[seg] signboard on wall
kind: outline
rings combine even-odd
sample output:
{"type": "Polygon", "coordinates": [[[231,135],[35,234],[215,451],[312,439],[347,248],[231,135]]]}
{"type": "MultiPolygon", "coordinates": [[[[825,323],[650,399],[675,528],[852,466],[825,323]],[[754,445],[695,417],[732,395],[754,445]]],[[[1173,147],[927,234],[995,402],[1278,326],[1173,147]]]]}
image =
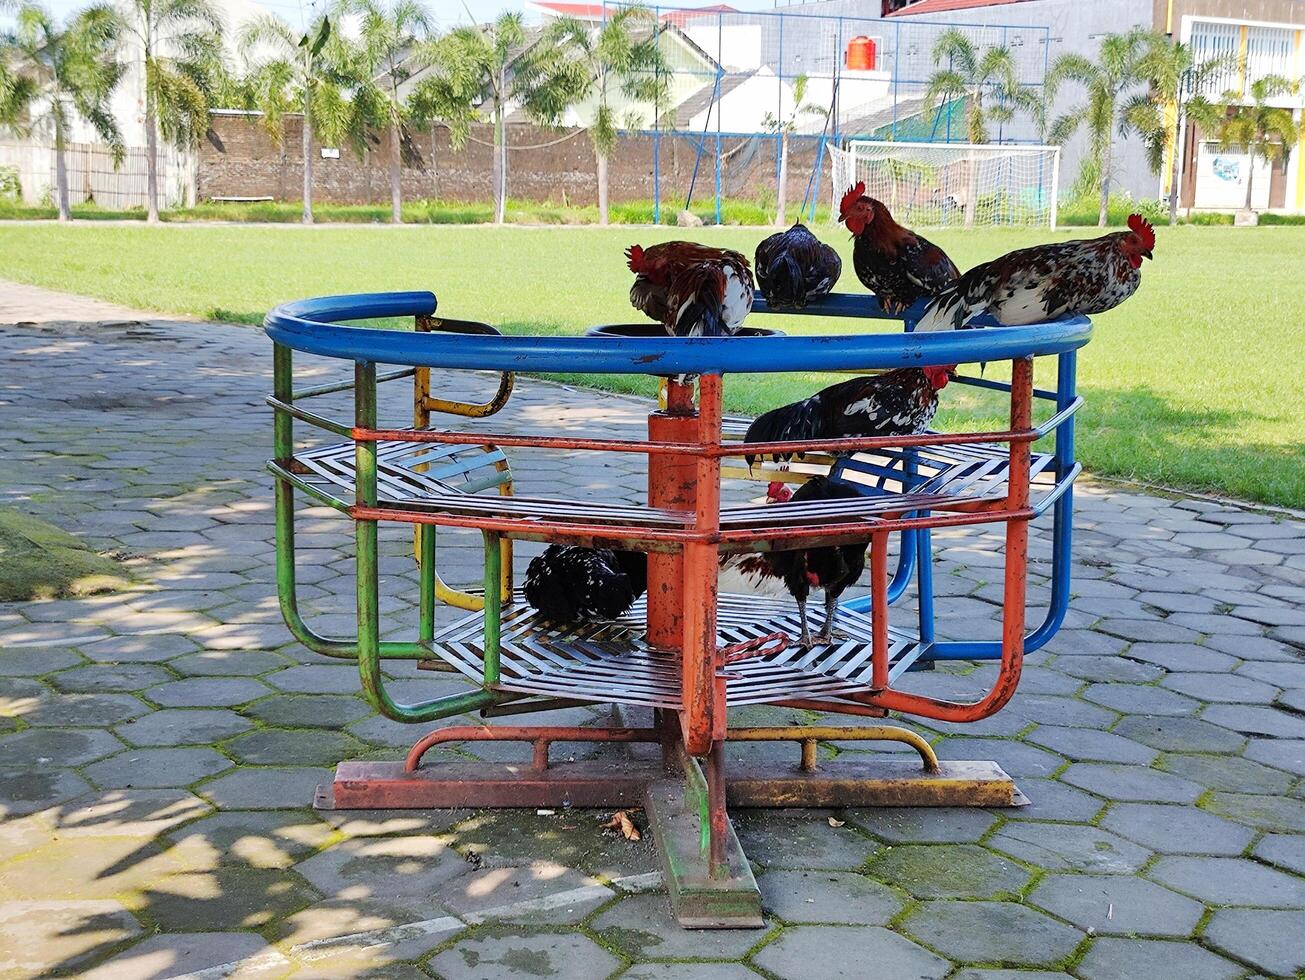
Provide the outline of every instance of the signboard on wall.
{"type": "MultiPolygon", "coordinates": [[[[1251,164],[1250,155],[1243,151],[1221,149],[1217,142],[1203,142],[1200,146],[1197,168],[1194,206],[1199,209],[1237,210],[1245,206],[1246,182],[1251,164]]],[[[1252,206],[1257,209],[1267,209],[1271,182],[1270,166],[1263,160],[1255,159],[1252,192],[1252,206]]]]}

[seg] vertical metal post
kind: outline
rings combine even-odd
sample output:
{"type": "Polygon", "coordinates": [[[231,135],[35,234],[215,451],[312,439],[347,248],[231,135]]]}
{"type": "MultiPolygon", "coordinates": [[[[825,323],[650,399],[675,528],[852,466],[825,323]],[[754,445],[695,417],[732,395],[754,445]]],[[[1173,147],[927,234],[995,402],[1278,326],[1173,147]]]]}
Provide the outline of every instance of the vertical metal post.
{"type": "MultiPolygon", "coordinates": [[[[379,609],[378,522],[372,519],[355,518],[356,553],[355,557],[359,672],[363,689],[369,698],[379,701],[384,697],[379,668],[379,609]]],[[[358,507],[374,508],[377,502],[377,444],[371,440],[355,440],[355,500],[358,507]]],[[[355,363],[355,425],[360,428],[375,429],[377,424],[376,369],[375,363],[359,361],[355,363]]]]}
{"type": "Polygon", "coordinates": [[[430,643],[433,639],[435,630],[436,554],[436,526],[423,524],[417,527],[417,541],[419,568],[419,619],[418,636],[419,642],[430,643]]]}
{"type": "Polygon", "coordinates": [[[483,681],[485,687],[489,688],[498,683],[500,678],[500,651],[502,591],[500,534],[486,531],[483,535],[484,543],[484,586],[485,602],[484,606],[483,681]]]}
{"type": "MultiPolygon", "coordinates": [[[[648,557],[648,589],[647,643],[664,649],[679,648],[683,637],[683,620],[684,556],[678,553],[651,553],[648,557]]],[[[657,508],[692,509],[696,504],[696,467],[692,457],[655,454],[648,457],[648,505],[657,508]]],[[[692,441],[697,430],[690,385],[671,380],[666,385],[666,408],[648,415],[649,441],[684,444],[692,441]]]]}
{"type": "MultiPolygon", "coordinates": [[[[1002,671],[1004,688],[1013,692],[1018,681],[1022,665],[1026,608],[1028,520],[1009,520],[1006,525],[1002,631],[1002,671]]],[[[1033,369],[1032,357],[1013,359],[1010,398],[1010,430],[1018,432],[1031,428],[1032,411],[1033,369]]],[[[1008,490],[1007,507],[1011,512],[1027,509],[1030,495],[1029,487],[1031,447],[1029,441],[1011,442],[1009,447],[1008,490]]]]}
{"type": "Polygon", "coordinates": [[[708,791],[709,831],[709,876],[714,879],[726,878],[729,873],[728,851],[729,835],[729,825],[726,807],[725,740],[713,741],[708,759],[706,778],[708,791]]]}
{"type": "Polygon", "coordinates": [[[887,556],[888,534],[882,530],[871,535],[872,642],[872,687],[876,690],[884,690],[888,685],[888,637],[887,556]]]}

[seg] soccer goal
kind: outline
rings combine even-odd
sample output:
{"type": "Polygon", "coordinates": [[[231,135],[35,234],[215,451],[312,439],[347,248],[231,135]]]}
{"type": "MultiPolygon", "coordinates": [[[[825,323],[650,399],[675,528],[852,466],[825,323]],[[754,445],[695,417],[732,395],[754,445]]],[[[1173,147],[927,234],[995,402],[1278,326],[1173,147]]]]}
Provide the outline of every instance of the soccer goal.
{"type": "Polygon", "coordinates": [[[841,195],[858,181],[864,181],[867,194],[885,203],[898,221],[907,226],[931,227],[1055,226],[1057,218],[1057,187],[1059,176],[1059,146],[896,142],[851,140],[845,149],[831,148],[834,215],[836,219],[841,195]]]}

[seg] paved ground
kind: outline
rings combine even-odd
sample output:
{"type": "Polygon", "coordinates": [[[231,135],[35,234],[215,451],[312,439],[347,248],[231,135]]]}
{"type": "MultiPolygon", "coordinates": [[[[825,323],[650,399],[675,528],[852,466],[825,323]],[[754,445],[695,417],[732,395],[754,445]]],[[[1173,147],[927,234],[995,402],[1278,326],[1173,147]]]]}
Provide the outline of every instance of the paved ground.
{"type": "MultiPolygon", "coordinates": [[[[154,320],[91,302],[0,283],[0,429],[10,436],[0,463],[0,504],[18,505],[126,558],[140,585],[118,595],[0,607],[0,977],[71,973],[118,979],[183,975],[640,978],[1044,977],[1290,976],[1305,968],[1305,525],[1230,506],[1088,487],[1081,492],[1076,600],[1065,631],[1029,665],[1014,703],[978,726],[918,725],[946,757],[994,759],[1016,776],[1033,803],[1023,810],[845,811],[748,813],[737,821],[767,901],[766,930],[691,934],[671,924],[651,847],[614,838],[590,812],[313,813],[312,788],[344,757],[394,757],[418,732],[380,719],[356,696],[356,672],[298,649],[280,623],[273,583],[268,455],[268,344],[257,330],[154,320]]],[[[352,562],[340,518],[306,509],[302,523],[304,604],[322,631],[348,630],[352,562]]],[[[951,633],[996,633],[995,538],[952,533],[938,576],[951,633]]],[[[639,431],[639,403],[524,383],[506,415],[516,427],[639,431]]],[[[523,488],[633,497],[643,477],[615,459],[515,458],[523,488]]],[[[405,534],[385,537],[387,625],[411,623],[416,585],[405,534]]],[[[979,692],[994,675],[988,667],[912,675],[916,688],[956,697],[979,692]]],[[[478,577],[476,539],[442,534],[439,561],[452,581],[478,577]]],[[[398,695],[425,698],[454,682],[397,667],[398,695]]],[[[388,417],[403,420],[403,393],[394,391],[388,417]]],[[[749,710],[749,720],[801,713],[749,710]]],[[[592,722],[593,710],[555,714],[592,722]]]]}

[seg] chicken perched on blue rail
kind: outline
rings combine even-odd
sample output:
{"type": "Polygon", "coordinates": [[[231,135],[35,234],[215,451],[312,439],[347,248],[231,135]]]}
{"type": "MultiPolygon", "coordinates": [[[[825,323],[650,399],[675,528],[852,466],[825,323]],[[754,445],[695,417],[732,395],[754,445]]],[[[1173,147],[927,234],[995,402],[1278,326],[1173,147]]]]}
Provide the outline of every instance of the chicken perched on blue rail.
{"type": "MultiPolygon", "coordinates": [[[[803,400],[768,411],[753,421],[743,441],[753,443],[919,434],[927,430],[937,410],[940,390],[947,384],[956,365],[897,369],[878,375],[857,377],[828,387],[803,400]]],[[[777,453],[772,458],[788,460],[792,454],[777,453]]],[[[755,456],[745,456],[749,466],[753,464],[755,456]]]]}
{"type": "Polygon", "coordinates": [[[662,323],[668,334],[679,337],[716,336],[731,335],[737,331],[752,308],[754,285],[752,271],[747,259],[740,252],[681,241],[672,241],[644,248],[636,244],[626,250],[629,269],[637,275],[629,295],[632,305],[651,318],[662,323]]]}
{"type": "Polygon", "coordinates": [[[1138,213],[1128,217],[1128,231],[1111,233],[1095,239],[1046,244],[1018,250],[972,268],[930,302],[917,325],[917,332],[961,329],[980,313],[988,312],[999,323],[1006,326],[1024,325],[1075,315],[1088,315],[1108,311],[1128,299],[1139,288],[1141,261],[1154,258],[1155,234],[1151,224],[1138,213]]]}
{"type": "Polygon", "coordinates": [[[628,610],[647,588],[647,554],[628,551],[553,544],[528,564],[523,592],[528,603],[550,621],[567,624],[587,621],[615,619],[628,610]]]}
{"type": "MultiPolygon", "coordinates": [[[[805,647],[832,641],[838,600],[845,590],[856,583],[864,570],[868,542],[856,542],[851,544],[731,556],[722,559],[723,571],[733,571],[754,587],[764,588],[770,580],[778,580],[797,602],[801,630],[800,643],[805,647]],[[824,591],[825,617],[821,630],[813,637],[810,633],[806,608],[810,593],[814,587],[824,591]]],[[[851,485],[817,475],[805,483],[794,493],[782,483],[772,482],[767,489],[767,500],[778,505],[826,500],[853,499],[860,495],[851,485]]]]}
{"type": "Polygon", "coordinates": [[[841,198],[839,219],[854,236],[853,266],[860,281],[876,295],[884,311],[893,314],[899,313],[921,299],[934,296],[958,278],[959,270],[941,248],[897,223],[883,203],[866,195],[864,182],[857,182],[841,198]]]}
{"type": "Polygon", "coordinates": [[[802,310],[809,301],[829,293],[840,278],[842,267],[841,258],[832,247],[822,242],[799,221],[788,230],[771,235],[759,244],[754,255],[754,265],[758,287],[771,310],[802,310]]]}

